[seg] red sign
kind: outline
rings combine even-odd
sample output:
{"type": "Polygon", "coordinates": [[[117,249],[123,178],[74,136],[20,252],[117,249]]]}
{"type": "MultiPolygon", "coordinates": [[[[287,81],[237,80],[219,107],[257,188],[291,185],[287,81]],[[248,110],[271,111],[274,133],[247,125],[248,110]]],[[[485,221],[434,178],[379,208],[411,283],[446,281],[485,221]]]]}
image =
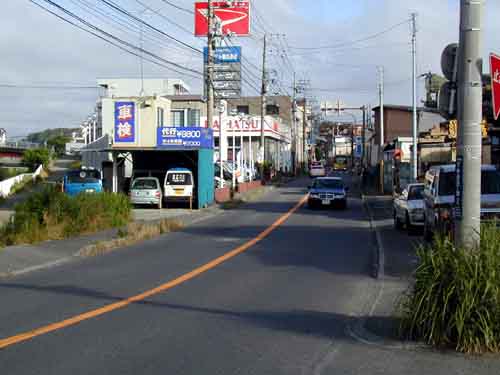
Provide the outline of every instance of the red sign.
{"type": "MultiPolygon", "coordinates": [[[[239,36],[245,36],[250,34],[250,13],[249,0],[246,1],[233,1],[229,7],[227,1],[213,1],[214,14],[215,20],[219,22],[222,27],[223,35],[232,34],[239,36]]],[[[208,2],[197,2],[195,5],[195,36],[202,37],[206,37],[208,33],[208,2]]]]}
{"type": "Polygon", "coordinates": [[[495,120],[497,120],[500,115],[500,57],[494,54],[490,54],[490,65],[491,79],[492,95],[493,111],[495,120]]]}

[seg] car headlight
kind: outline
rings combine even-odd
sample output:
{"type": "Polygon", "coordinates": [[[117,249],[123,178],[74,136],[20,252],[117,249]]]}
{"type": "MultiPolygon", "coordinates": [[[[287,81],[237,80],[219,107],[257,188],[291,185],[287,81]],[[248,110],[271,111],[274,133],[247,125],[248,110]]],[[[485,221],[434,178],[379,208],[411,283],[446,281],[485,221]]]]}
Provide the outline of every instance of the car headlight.
{"type": "Polygon", "coordinates": [[[319,193],[311,193],[308,195],[312,198],[319,198],[320,194],[319,196],[319,193]]]}

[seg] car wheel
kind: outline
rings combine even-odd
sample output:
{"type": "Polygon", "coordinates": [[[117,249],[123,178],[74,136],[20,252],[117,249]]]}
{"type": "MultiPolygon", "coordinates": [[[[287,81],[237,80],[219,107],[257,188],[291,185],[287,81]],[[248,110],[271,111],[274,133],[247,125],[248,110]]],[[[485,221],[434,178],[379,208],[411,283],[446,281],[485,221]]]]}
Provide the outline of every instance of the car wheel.
{"type": "Polygon", "coordinates": [[[315,207],[315,206],[312,200],[308,200],[308,208],[310,209],[314,209],[315,207]]]}
{"type": "Polygon", "coordinates": [[[406,219],[405,224],[407,232],[409,235],[413,235],[415,231],[415,229],[414,227],[411,223],[410,218],[408,212],[406,214],[406,219]]]}
{"type": "Polygon", "coordinates": [[[402,225],[397,215],[396,211],[395,210],[393,216],[394,222],[394,226],[396,230],[398,230],[402,229],[402,225]]]}
{"type": "Polygon", "coordinates": [[[429,227],[428,223],[426,219],[424,219],[424,231],[423,238],[424,236],[424,241],[428,243],[431,243],[433,239],[433,234],[429,227]]]}
{"type": "Polygon", "coordinates": [[[343,200],[342,202],[341,200],[340,207],[342,210],[346,210],[347,208],[347,200],[343,200]]]}

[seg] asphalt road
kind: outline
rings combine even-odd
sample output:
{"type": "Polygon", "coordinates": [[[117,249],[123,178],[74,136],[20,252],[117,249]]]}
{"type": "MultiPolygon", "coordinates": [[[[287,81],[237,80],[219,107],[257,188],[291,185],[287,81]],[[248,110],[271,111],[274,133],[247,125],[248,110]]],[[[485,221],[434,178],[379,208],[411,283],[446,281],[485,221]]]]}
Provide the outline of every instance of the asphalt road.
{"type": "Polygon", "coordinates": [[[420,371],[442,365],[443,373],[451,374],[449,365],[424,353],[403,353],[360,343],[346,333],[346,327],[357,317],[367,314],[380,286],[369,276],[373,240],[360,200],[352,198],[346,211],[326,210],[312,211],[302,207],[266,237],[222,263],[205,268],[196,276],[179,280],[180,276],[200,267],[254,239],[294,206],[304,196],[306,181],[296,185],[276,190],[260,201],[163,237],[101,257],[86,260],[0,282],[0,347],[4,339],[77,316],[81,318],[78,324],[51,326],[53,330],[0,349],[0,373],[5,374],[257,374],[343,374],[401,373],[403,367],[415,370],[414,365],[421,365],[420,371]],[[129,302],[121,308],[87,319],[80,314],[117,303],[175,279],[179,282],[165,291],[129,302]]]}

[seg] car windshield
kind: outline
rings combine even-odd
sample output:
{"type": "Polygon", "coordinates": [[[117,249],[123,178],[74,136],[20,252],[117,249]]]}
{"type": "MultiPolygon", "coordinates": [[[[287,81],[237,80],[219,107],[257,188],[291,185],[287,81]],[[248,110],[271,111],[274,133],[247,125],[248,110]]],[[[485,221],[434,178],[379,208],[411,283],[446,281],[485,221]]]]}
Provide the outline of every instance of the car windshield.
{"type": "MultiPolygon", "coordinates": [[[[492,170],[487,171],[483,171],[481,175],[481,194],[500,194],[500,172],[492,170]]],[[[455,172],[447,172],[445,173],[441,173],[439,179],[439,195],[455,195],[456,189],[456,176],[455,172]]]]}
{"type": "Polygon", "coordinates": [[[344,186],[342,181],[341,180],[331,179],[317,179],[319,180],[315,180],[313,184],[313,188],[320,189],[342,189],[344,186]]]}
{"type": "Polygon", "coordinates": [[[85,184],[97,183],[100,182],[100,173],[97,171],[84,170],[80,171],[73,171],[68,173],[67,176],[67,183],[72,184],[76,183],[85,184]]]}
{"type": "Polygon", "coordinates": [[[156,180],[152,179],[143,179],[139,180],[135,180],[133,184],[132,189],[137,190],[145,190],[158,189],[158,184],[156,180]]]}
{"type": "Polygon", "coordinates": [[[167,184],[172,185],[192,185],[192,181],[191,176],[189,173],[185,173],[179,172],[181,173],[169,173],[167,177],[167,184]]]}
{"type": "Polygon", "coordinates": [[[424,186],[413,186],[415,187],[411,187],[411,188],[408,195],[408,200],[422,200],[423,198],[423,196],[424,186]]]}

